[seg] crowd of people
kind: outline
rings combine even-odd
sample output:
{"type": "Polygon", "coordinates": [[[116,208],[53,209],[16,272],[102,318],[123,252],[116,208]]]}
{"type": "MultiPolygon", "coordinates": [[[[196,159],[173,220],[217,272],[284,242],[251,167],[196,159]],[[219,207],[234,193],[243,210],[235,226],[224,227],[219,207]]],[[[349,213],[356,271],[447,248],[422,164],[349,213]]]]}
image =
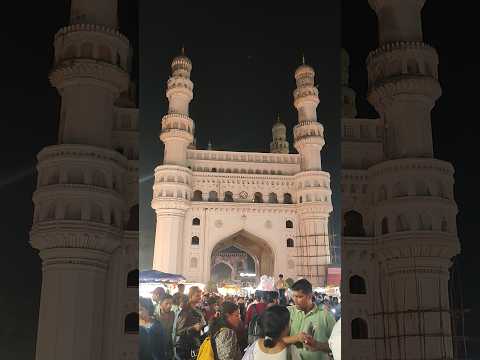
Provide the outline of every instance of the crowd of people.
{"type": "Polygon", "coordinates": [[[291,296],[287,295],[280,278],[275,289],[257,290],[253,296],[224,296],[214,293],[203,292],[199,287],[192,286],[186,295],[184,284],[178,284],[178,292],[172,296],[159,287],[153,291],[151,299],[141,297],[139,302],[140,336],[140,360],[203,360],[207,346],[213,350],[213,360],[325,360],[333,358],[328,342],[333,329],[340,315],[338,299],[319,294],[313,292],[311,284],[305,279],[300,279],[291,286],[291,296]]]}

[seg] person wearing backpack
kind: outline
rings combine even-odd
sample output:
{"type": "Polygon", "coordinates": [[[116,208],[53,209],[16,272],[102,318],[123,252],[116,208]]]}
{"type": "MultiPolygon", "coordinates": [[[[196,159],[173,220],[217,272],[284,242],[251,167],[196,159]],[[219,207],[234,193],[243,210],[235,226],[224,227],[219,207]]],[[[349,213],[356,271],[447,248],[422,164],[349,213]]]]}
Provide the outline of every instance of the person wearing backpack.
{"type": "Polygon", "coordinates": [[[241,325],[241,319],[239,309],[235,303],[229,302],[224,302],[221,307],[220,315],[211,322],[209,326],[209,330],[207,338],[204,340],[199,350],[197,360],[241,360],[242,354],[238,345],[238,341],[236,333],[236,329],[241,325]]]}
{"type": "Polygon", "coordinates": [[[260,318],[263,312],[268,308],[274,305],[278,305],[279,301],[279,293],[276,291],[264,291],[262,295],[262,302],[259,304],[255,304],[251,306],[252,313],[250,322],[248,324],[248,332],[247,330],[248,338],[248,344],[250,345],[256,341],[260,336],[260,318]],[[259,311],[257,305],[264,304],[259,311]]]}
{"type": "Polygon", "coordinates": [[[247,348],[242,360],[301,360],[299,352],[294,344],[289,345],[284,339],[288,338],[290,330],[290,311],[284,306],[274,304],[268,307],[260,317],[261,330],[261,334],[260,338],[247,348]]]}

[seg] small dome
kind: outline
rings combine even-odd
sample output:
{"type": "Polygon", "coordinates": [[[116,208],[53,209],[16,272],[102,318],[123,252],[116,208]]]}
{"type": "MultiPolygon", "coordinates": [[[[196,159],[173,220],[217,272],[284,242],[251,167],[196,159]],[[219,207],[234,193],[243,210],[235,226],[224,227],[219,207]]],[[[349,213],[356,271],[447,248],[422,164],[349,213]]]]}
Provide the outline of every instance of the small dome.
{"type": "Polygon", "coordinates": [[[281,116],[278,116],[276,121],[272,128],[274,129],[278,129],[283,128],[281,129],[286,129],[286,126],[281,122],[280,117],[281,116]]]}
{"type": "Polygon", "coordinates": [[[183,47],[182,46],[181,54],[175,57],[172,62],[172,66],[171,64],[173,70],[179,69],[183,69],[189,71],[191,71],[192,67],[192,63],[190,59],[185,55],[185,51],[183,47]]]}

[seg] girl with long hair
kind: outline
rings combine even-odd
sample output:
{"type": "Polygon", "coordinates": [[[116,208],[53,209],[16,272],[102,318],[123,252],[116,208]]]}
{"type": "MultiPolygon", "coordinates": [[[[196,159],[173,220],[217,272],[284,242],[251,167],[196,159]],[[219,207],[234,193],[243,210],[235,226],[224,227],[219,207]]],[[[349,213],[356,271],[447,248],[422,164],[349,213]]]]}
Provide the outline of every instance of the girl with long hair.
{"type": "Polygon", "coordinates": [[[242,360],[301,360],[299,353],[295,345],[289,345],[282,339],[289,336],[290,328],[290,314],[288,310],[285,306],[277,305],[272,305],[263,312],[260,320],[261,334],[260,338],[248,347],[242,360]]]}
{"type": "Polygon", "coordinates": [[[221,306],[219,316],[213,319],[209,326],[209,334],[212,340],[212,347],[214,351],[216,360],[241,360],[241,350],[240,352],[237,336],[237,330],[241,324],[241,319],[239,307],[235,303],[226,301],[221,306]]]}

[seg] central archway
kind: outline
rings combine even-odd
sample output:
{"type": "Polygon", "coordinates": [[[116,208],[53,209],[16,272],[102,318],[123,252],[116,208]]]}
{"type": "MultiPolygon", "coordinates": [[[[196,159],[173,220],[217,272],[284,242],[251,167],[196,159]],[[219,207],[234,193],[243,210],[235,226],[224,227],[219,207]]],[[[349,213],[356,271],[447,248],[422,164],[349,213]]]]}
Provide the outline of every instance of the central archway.
{"type": "MultiPolygon", "coordinates": [[[[252,258],[255,264],[254,269],[257,281],[261,275],[274,276],[274,269],[275,255],[273,250],[266,241],[244,230],[242,230],[225,238],[217,243],[212,250],[210,256],[211,261],[210,272],[210,279],[213,279],[215,266],[222,261],[218,255],[227,250],[234,248],[239,250],[245,253],[252,258]]],[[[236,274],[232,272],[232,279],[239,279],[238,275],[239,269],[236,274]]]]}

